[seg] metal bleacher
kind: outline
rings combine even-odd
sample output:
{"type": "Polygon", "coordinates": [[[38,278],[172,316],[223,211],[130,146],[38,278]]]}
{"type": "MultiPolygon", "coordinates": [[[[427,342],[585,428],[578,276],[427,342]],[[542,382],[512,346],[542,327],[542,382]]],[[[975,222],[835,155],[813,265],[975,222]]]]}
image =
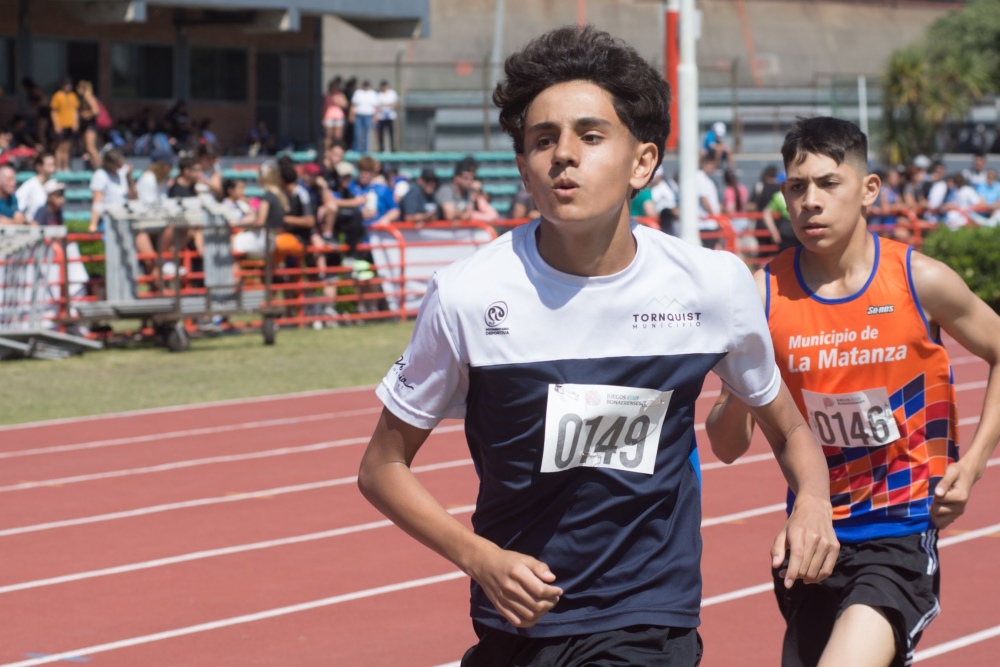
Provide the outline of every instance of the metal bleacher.
{"type": "MultiPolygon", "coordinates": [[[[470,152],[448,151],[399,151],[372,154],[382,163],[397,168],[401,174],[413,179],[425,168],[433,168],[441,180],[452,178],[454,166],[458,161],[471,155],[479,164],[478,177],[483,183],[484,191],[489,194],[495,207],[502,214],[508,211],[520,184],[520,176],[515,164],[513,151],[486,151],[470,152]]],[[[55,173],[54,179],[67,184],[64,222],[79,224],[88,222],[90,218],[91,193],[88,187],[93,174],[89,169],[55,173]]],[[[262,192],[257,183],[257,167],[267,157],[226,156],[221,159],[223,177],[244,180],[247,185],[247,196],[259,197],[262,192]]],[[[313,149],[288,153],[297,164],[317,160],[317,154],[313,149]]],[[[139,177],[148,160],[140,157],[129,157],[135,168],[135,178],[139,177]]],[[[348,161],[354,163],[362,156],[350,150],[344,158],[348,161]]],[[[32,176],[32,172],[20,172],[17,179],[19,184],[32,176]]]]}

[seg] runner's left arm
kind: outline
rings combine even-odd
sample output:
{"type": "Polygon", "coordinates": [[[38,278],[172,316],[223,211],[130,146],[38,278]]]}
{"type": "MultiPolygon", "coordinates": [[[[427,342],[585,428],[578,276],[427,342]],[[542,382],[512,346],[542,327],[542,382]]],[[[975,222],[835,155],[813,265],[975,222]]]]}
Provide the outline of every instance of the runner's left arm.
{"type": "Polygon", "coordinates": [[[990,370],[980,419],[972,440],[960,461],[950,465],[935,490],[931,513],[933,521],[938,528],[944,528],[964,513],[973,486],[982,476],[1000,438],[1000,316],[973,293],[957,273],[942,263],[915,252],[911,259],[911,274],[917,298],[932,327],[937,326],[953,337],[966,349],[989,364],[990,370]]]}

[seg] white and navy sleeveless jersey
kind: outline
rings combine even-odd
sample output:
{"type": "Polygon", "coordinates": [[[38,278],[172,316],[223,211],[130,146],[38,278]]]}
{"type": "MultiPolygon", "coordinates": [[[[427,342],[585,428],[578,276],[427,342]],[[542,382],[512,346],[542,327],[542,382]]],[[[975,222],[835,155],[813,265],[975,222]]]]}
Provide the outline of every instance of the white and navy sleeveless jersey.
{"type": "Polygon", "coordinates": [[[702,249],[642,226],[631,226],[638,248],[632,264],[615,275],[588,278],[559,273],[540,259],[535,240],[537,221],[514,230],[436,274],[424,299],[410,344],[376,391],[389,410],[411,425],[429,430],[445,417],[465,418],[465,432],[481,485],[472,521],[475,532],[504,548],[536,557],[551,567],[564,594],[557,606],[532,628],[518,631],[495,610],[480,586],[472,582],[472,618],[510,633],[541,637],[588,633],[636,625],[697,627],[700,607],[700,493],[694,435],[694,407],[706,374],[713,370],[749,405],[765,405],[778,394],[780,377],[758,292],[747,267],[733,254],[702,249]]]}

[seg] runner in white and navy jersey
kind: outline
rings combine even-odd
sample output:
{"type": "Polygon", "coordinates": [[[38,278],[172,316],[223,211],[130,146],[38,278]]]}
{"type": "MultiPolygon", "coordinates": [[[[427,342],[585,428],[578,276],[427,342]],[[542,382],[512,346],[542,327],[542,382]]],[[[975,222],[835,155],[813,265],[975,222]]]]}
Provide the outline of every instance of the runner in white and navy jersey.
{"type": "Polygon", "coordinates": [[[504,126],[513,137],[519,168],[542,216],[439,272],[428,287],[410,344],[376,391],[385,407],[362,464],[359,483],[366,496],[401,527],[472,576],[471,613],[480,642],[464,656],[462,665],[697,665],[700,660],[700,494],[694,434],[694,407],[706,374],[713,370],[769,426],[778,459],[797,494],[794,512],[774,544],[775,559],[790,553],[788,580],[818,581],[830,573],[837,551],[822,455],[781,382],[763,313],[749,271],[736,256],[699,248],[630,221],[627,202],[657,168],[669,126],[669,92],[661,77],[631,49],[603,32],[572,27],[544,35],[506,62],[507,78],[494,93],[504,126]],[[444,511],[410,472],[409,465],[432,429],[444,418],[461,418],[480,483],[472,532],[444,511]]]}

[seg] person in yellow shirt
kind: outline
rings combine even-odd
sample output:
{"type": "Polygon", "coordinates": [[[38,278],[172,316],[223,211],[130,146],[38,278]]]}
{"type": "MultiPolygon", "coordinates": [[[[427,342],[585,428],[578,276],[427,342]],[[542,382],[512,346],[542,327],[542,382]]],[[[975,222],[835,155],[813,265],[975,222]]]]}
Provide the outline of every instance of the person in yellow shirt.
{"type": "Polygon", "coordinates": [[[50,103],[52,124],[57,143],[55,151],[56,169],[65,171],[70,169],[70,160],[72,147],[79,130],[79,115],[80,101],[73,89],[72,79],[65,78],[61,81],[60,89],[53,94],[50,103]]]}

